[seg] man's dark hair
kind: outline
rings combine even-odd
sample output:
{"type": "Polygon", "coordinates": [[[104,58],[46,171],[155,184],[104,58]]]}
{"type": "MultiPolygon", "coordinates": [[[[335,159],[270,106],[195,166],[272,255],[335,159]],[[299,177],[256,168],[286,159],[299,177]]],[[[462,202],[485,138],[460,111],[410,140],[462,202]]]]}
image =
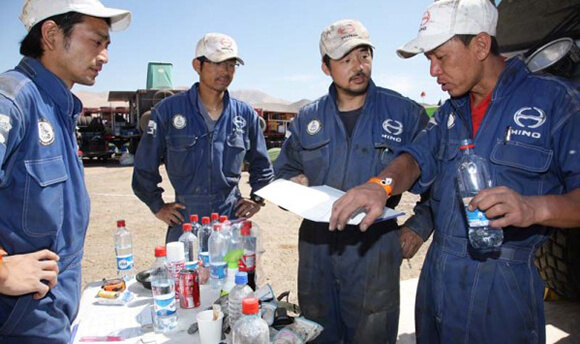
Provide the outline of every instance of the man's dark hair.
{"type": "MultiPolygon", "coordinates": [[[[370,50],[371,57],[373,57],[373,50],[371,46],[364,45],[362,46],[358,46],[354,48],[348,52],[343,56],[345,56],[351,53],[353,50],[358,49],[362,47],[368,48],[368,50],[370,50]]],[[[331,70],[330,61],[331,59],[326,53],[323,57],[323,62],[327,67],[330,71],[331,70]]]]}
{"type": "MultiPolygon", "coordinates": [[[[42,43],[42,34],[41,29],[44,22],[48,20],[53,20],[63,32],[67,46],[74,26],[75,25],[84,21],[85,15],[77,12],[70,12],[58,15],[47,18],[33,26],[25,38],[21,41],[20,54],[27,57],[38,58],[42,57],[44,50],[42,43]]],[[[104,18],[109,26],[112,24],[109,18],[104,18]]]]}
{"type": "Polygon", "coordinates": [[[201,56],[197,58],[200,62],[200,71],[203,67],[203,65],[207,60],[207,58],[205,56],[201,56]]]}
{"type": "MultiPolygon", "coordinates": [[[[468,46],[472,40],[476,35],[470,34],[458,34],[453,37],[454,38],[455,38],[462,42],[465,46],[468,46]]],[[[498,42],[495,36],[490,36],[491,38],[491,42],[490,53],[495,56],[500,56],[500,54],[498,42]]]]}

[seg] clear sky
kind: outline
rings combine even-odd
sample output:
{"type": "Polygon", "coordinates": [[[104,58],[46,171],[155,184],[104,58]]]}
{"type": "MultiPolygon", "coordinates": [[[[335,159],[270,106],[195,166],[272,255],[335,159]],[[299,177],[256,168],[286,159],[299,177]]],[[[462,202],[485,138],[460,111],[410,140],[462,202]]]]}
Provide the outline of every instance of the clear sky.
{"type": "MultiPolygon", "coordinates": [[[[325,94],[331,81],[320,69],[321,61],[318,46],[321,31],[335,20],[351,18],[360,20],[369,30],[375,49],[372,77],[377,85],[393,89],[417,101],[431,103],[448,98],[429,74],[429,66],[424,55],[405,60],[396,56],[395,49],[415,37],[423,13],[432,0],[389,1],[385,0],[310,0],[278,1],[272,0],[222,1],[178,0],[101,0],[106,6],[131,10],[133,15],[131,26],[125,31],[112,33],[112,43],[109,50],[109,62],[103,69],[93,87],[74,86],[76,90],[104,91],[109,90],[128,91],[145,88],[147,63],[151,61],[173,62],[174,87],[190,87],[198,78],[191,65],[196,43],[206,32],[220,32],[232,36],[237,42],[240,55],[247,64],[238,69],[230,90],[253,89],[262,91],[274,97],[290,101],[305,99],[313,100],[325,94]],[[424,99],[419,96],[423,90],[427,93],[424,99]]],[[[23,0],[0,0],[0,45],[1,51],[0,72],[13,68],[20,61],[19,43],[26,34],[26,30],[18,18],[23,0]]]]}

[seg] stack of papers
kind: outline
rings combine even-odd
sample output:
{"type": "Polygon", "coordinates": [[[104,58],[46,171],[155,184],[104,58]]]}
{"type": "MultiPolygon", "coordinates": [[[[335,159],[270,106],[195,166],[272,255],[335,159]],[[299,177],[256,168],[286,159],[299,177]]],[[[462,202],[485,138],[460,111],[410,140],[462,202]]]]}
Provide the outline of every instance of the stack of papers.
{"type": "MultiPolygon", "coordinates": [[[[308,187],[283,179],[278,179],[256,192],[257,195],[281,207],[309,220],[317,222],[329,222],[332,210],[333,203],[346,193],[345,192],[326,185],[308,187]]],[[[382,221],[403,215],[405,213],[385,207],[383,214],[375,221],[382,221]]],[[[358,225],[367,213],[361,212],[351,218],[347,224],[358,225]]]]}

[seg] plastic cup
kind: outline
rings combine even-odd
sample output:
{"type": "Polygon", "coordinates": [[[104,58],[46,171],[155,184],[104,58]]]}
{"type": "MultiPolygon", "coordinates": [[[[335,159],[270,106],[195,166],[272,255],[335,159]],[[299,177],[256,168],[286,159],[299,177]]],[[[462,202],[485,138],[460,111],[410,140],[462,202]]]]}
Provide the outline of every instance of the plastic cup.
{"type": "Polygon", "coordinates": [[[199,335],[201,344],[217,344],[221,342],[223,317],[225,315],[220,311],[218,314],[217,320],[213,320],[213,310],[206,310],[197,314],[196,318],[197,320],[199,331],[199,335]]]}

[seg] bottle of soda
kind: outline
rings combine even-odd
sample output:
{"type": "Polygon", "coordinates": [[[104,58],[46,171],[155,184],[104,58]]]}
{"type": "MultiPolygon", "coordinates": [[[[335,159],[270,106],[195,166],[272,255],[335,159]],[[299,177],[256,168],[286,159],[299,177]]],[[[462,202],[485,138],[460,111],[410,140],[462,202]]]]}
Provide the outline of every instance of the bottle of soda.
{"type": "Polygon", "coordinates": [[[154,302],[154,324],[156,332],[168,332],[176,328],[177,322],[175,286],[174,281],[169,272],[166,257],[166,248],[162,246],[155,248],[155,260],[151,268],[150,273],[151,286],[154,302]]]}
{"type": "Polygon", "coordinates": [[[241,317],[242,313],[242,300],[248,297],[254,297],[253,291],[247,284],[248,280],[248,276],[246,272],[239,272],[235,274],[235,285],[229,293],[228,298],[228,317],[231,329],[233,329],[235,322],[241,317]]]}
{"type": "Polygon", "coordinates": [[[492,180],[486,160],[475,154],[474,149],[474,145],[471,140],[462,140],[460,148],[462,153],[457,170],[457,179],[459,191],[464,205],[468,224],[468,235],[471,245],[476,249],[482,251],[490,251],[497,250],[501,245],[503,241],[503,229],[489,226],[489,220],[483,211],[479,209],[469,210],[468,206],[473,197],[482,190],[493,186],[492,180]]]}
{"type": "Polygon", "coordinates": [[[243,254],[239,261],[238,266],[239,271],[245,271],[248,275],[248,285],[254,290],[256,290],[255,274],[256,272],[256,237],[252,235],[251,231],[252,229],[252,221],[244,221],[241,231],[243,254]]]}
{"type": "Polygon", "coordinates": [[[209,238],[212,232],[212,228],[210,226],[210,217],[202,217],[202,223],[201,227],[199,231],[199,259],[200,261],[198,271],[200,279],[200,284],[205,285],[209,278],[210,273],[209,270],[210,266],[209,257],[209,238]]]}
{"type": "Polygon", "coordinates": [[[213,227],[213,232],[210,237],[208,243],[209,249],[210,271],[210,284],[213,289],[221,289],[223,286],[226,278],[227,270],[226,271],[227,265],[225,258],[228,248],[228,240],[221,234],[222,224],[216,223],[213,227]]]}
{"type": "Polygon", "coordinates": [[[235,324],[233,330],[232,344],[269,344],[269,329],[266,321],[261,318],[259,314],[259,303],[257,298],[251,297],[243,300],[242,303],[242,310],[243,316],[235,324]]]}
{"type": "Polygon", "coordinates": [[[199,222],[199,217],[197,214],[193,214],[191,215],[190,216],[190,222],[192,226],[192,233],[198,237],[199,239],[199,229],[201,228],[201,224],[199,222]]]}
{"type": "Polygon", "coordinates": [[[132,250],[132,240],[131,233],[127,229],[124,220],[117,220],[117,229],[114,235],[114,241],[116,257],[118,276],[127,281],[134,276],[134,260],[132,250]]]}
{"type": "Polygon", "coordinates": [[[178,241],[184,243],[185,261],[187,262],[191,261],[198,260],[198,256],[199,244],[198,239],[195,234],[192,233],[192,227],[191,223],[183,223],[182,228],[183,226],[183,234],[179,237],[178,241]]]}

